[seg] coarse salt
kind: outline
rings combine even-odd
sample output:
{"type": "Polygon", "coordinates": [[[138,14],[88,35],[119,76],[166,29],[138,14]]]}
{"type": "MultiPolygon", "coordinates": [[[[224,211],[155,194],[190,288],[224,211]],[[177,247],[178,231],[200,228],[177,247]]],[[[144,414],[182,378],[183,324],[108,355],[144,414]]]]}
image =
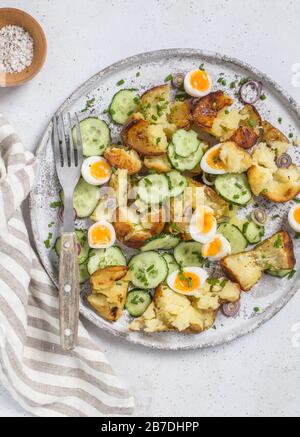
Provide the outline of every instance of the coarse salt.
{"type": "Polygon", "coordinates": [[[25,29],[19,26],[13,25],[8,25],[0,28],[0,72],[5,73],[18,73],[29,67],[32,63],[34,54],[34,43],[33,39],[25,29]]]}

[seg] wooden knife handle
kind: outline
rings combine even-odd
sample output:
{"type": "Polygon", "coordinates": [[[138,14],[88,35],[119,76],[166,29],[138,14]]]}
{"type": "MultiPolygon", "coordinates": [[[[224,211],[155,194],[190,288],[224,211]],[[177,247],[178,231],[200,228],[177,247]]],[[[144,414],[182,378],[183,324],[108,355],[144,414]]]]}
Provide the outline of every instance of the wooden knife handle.
{"type": "Polygon", "coordinates": [[[64,350],[72,350],[76,347],[78,336],[79,306],[79,296],[80,292],[79,279],[79,271],[77,259],[77,246],[75,233],[64,233],[61,238],[61,249],[59,275],[59,302],[60,324],[60,331],[61,345],[64,350]]]}

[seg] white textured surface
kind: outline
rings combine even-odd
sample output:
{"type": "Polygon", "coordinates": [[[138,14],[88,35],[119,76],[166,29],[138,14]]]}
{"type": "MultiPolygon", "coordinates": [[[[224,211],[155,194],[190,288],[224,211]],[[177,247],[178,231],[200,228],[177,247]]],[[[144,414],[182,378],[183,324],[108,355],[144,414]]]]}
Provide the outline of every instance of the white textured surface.
{"type": "MultiPolygon", "coordinates": [[[[75,88],[100,69],[120,59],[137,53],[161,48],[180,47],[204,48],[241,58],[269,74],[299,100],[300,88],[293,88],[291,81],[291,69],[293,64],[300,62],[298,52],[300,8],[300,1],[263,0],[196,0],[60,0],[29,0],[25,1],[0,0],[0,7],[8,6],[24,8],[38,18],[44,27],[48,38],[49,48],[47,64],[39,76],[31,83],[19,89],[0,89],[0,109],[15,125],[28,148],[34,149],[47,122],[56,108],[75,88]]],[[[125,380],[137,399],[136,415],[174,416],[300,416],[300,340],[292,342],[292,327],[299,323],[300,293],[289,305],[274,319],[255,333],[228,346],[211,350],[173,353],[167,352],[155,352],[135,347],[90,328],[119,373],[125,380]]],[[[10,399],[5,390],[0,387],[0,416],[25,416],[25,412],[10,399]]]]}

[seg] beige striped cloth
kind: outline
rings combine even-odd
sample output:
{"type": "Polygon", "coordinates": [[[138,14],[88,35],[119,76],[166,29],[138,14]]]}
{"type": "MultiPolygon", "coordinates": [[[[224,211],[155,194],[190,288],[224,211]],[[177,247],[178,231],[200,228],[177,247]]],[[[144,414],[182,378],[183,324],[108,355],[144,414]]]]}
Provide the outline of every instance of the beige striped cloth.
{"type": "Polygon", "coordinates": [[[33,184],[37,166],[36,160],[31,153],[24,151],[23,145],[11,126],[0,113],[0,381],[23,408],[35,415],[46,417],[76,417],[123,416],[132,414],[134,403],[133,399],[114,373],[111,366],[104,355],[93,342],[81,324],[79,328],[79,345],[75,352],[68,353],[63,352],[59,344],[58,302],[57,291],[46,274],[30,244],[27,232],[20,209],[21,203],[27,196],[33,184]]]}

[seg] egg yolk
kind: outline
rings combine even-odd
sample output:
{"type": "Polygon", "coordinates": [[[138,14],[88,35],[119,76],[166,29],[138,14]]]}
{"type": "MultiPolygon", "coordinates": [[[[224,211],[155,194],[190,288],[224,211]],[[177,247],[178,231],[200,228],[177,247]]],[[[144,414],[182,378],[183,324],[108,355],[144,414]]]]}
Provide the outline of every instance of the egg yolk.
{"type": "Polygon", "coordinates": [[[108,177],[109,177],[111,171],[109,166],[106,162],[100,161],[98,162],[96,162],[90,165],[90,173],[92,177],[98,180],[102,180],[108,177]]]}
{"type": "Polygon", "coordinates": [[[300,207],[298,208],[296,208],[294,212],[294,218],[297,224],[300,224],[300,207]]]}
{"type": "Polygon", "coordinates": [[[101,225],[98,226],[93,228],[91,234],[91,241],[93,245],[97,245],[99,244],[103,245],[108,244],[111,242],[111,233],[109,229],[105,226],[101,225]]]}
{"type": "Polygon", "coordinates": [[[208,245],[205,256],[210,257],[212,257],[217,256],[222,248],[222,246],[221,242],[219,238],[215,238],[217,239],[212,240],[208,245]]]}
{"type": "Polygon", "coordinates": [[[213,169],[218,170],[223,170],[226,168],[224,163],[221,161],[220,156],[221,148],[216,148],[208,154],[207,161],[208,166],[213,169]]]}
{"type": "Polygon", "coordinates": [[[215,218],[211,212],[207,211],[204,209],[203,209],[199,211],[199,213],[197,223],[197,227],[200,232],[205,234],[211,231],[215,223],[215,218]]]}
{"type": "Polygon", "coordinates": [[[179,291],[184,293],[185,292],[189,292],[196,289],[200,288],[201,284],[200,278],[195,273],[189,272],[183,272],[179,274],[178,274],[175,280],[174,284],[174,288],[179,291]]]}
{"type": "Polygon", "coordinates": [[[199,70],[194,72],[191,75],[190,81],[192,88],[197,90],[201,92],[206,91],[209,89],[210,85],[210,81],[207,73],[208,72],[199,70]]]}

